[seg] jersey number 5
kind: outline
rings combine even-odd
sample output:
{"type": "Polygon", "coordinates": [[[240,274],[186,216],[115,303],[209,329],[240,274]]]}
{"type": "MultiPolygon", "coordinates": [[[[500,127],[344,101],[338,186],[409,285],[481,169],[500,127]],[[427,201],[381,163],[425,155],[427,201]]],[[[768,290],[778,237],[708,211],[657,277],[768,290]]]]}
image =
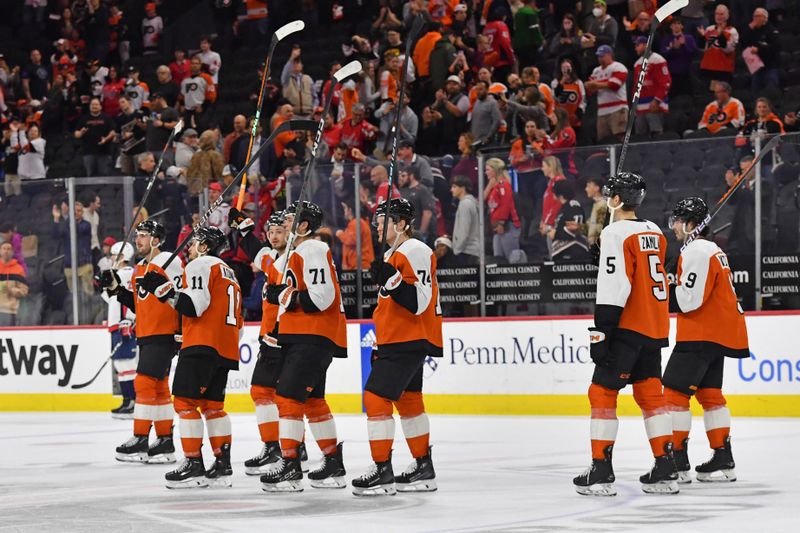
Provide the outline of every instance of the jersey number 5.
{"type": "Polygon", "coordinates": [[[660,270],[661,264],[660,259],[658,255],[650,254],[652,255],[648,255],[649,267],[649,272],[651,279],[656,283],[652,288],[653,296],[659,301],[664,301],[668,299],[667,280],[662,268],[660,270]]]}

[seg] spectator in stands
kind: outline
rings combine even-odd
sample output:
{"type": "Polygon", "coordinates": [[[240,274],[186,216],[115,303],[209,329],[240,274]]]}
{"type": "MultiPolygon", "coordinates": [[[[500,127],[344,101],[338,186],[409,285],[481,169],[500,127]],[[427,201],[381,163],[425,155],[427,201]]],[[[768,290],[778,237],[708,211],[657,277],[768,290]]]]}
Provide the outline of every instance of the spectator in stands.
{"type": "Polygon", "coordinates": [[[149,86],[144,82],[140,80],[140,73],[139,68],[134,65],[130,65],[127,69],[128,78],[125,84],[126,88],[126,96],[130,99],[131,103],[135,109],[143,109],[149,106],[150,92],[149,86]]]}
{"type": "Polygon", "coordinates": [[[28,284],[25,271],[15,258],[12,244],[4,241],[0,246],[0,327],[12,327],[18,324],[16,319],[21,299],[25,298],[28,294],[28,284]]]}
{"type": "Polygon", "coordinates": [[[229,163],[231,158],[231,148],[233,143],[242,136],[247,134],[247,118],[243,115],[236,115],[233,119],[233,130],[227,135],[225,137],[223,141],[223,155],[225,163],[229,163]]]}
{"type": "Polygon", "coordinates": [[[346,228],[337,230],[335,236],[342,244],[342,270],[368,270],[375,257],[370,226],[370,212],[362,205],[361,217],[358,221],[354,215],[353,202],[350,200],[342,203],[344,215],[347,224],[346,228]],[[357,225],[360,225],[361,239],[361,252],[360,261],[357,253],[357,225]]]}
{"type": "Polygon", "coordinates": [[[557,182],[567,179],[564,175],[563,168],[559,159],[553,156],[546,156],[542,162],[542,171],[547,179],[546,187],[542,199],[542,214],[539,229],[541,235],[549,236],[549,233],[554,229],[557,215],[561,206],[554,192],[554,187],[557,182]]]}
{"type": "MultiPolygon", "coordinates": [[[[119,99],[126,91],[126,80],[119,77],[116,65],[111,65],[108,69],[108,75],[103,86],[101,95],[102,99],[102,109],[104,114],[113,119],[120,113],[120,106],[119,99]]],[[[136,110],[140,108],[134,106],[136,110]]]]}
{"type": "Polygon", "coordinates": [[[711,81],[711,88],[713,91],[713,81],[719,81],[732,82],[735,65],[735,53],[739,38],[739,34],[736,28],[728,24],[729,18],[729,10],[723,3],[715,8],[715,24],[707,27],[706,29],[698,28],[698,32],[706,41],[704,54],[700,66],[701,74],[707,79],[711,81]]]}
{"type": "Polygon", "coordinates": [[[780,56],[781,48],[778,30],[769,23],[769,14],[766,9],[759,7],[754,11],[752,20],[742,33],[741,43],[743,50],[743,57],[752,75],[751,88],[753,94],[757,94],[761,89],[771,86],[776,88],[780,87],[779,71],[780,67],[780,56]]]}
{"type": "Polygon", "coordinates": [[[134,109],[127,97],[123,96],[119,98],[120,114],[115,117],[117,138],[120,144],[120,155],[119,157],[120,169],[123,175],[133,175],[135,168],[133,158],[145,150],[145,138],[146,126],[143,120],[144,114],[142,111],[134,109]]]}
{"type": "Polygon", "coordinates": [[[431,191],[431,189],[421,183],[418,174],[418,169],[411,166],[400,170],[398,181],[401,196],[410,202],[414,207],[417,214],[414,224],[414,229],[420,233],[420,240],[427,243],[432,242],[435,236],[436,224],[436,201],[431,191]]]}
{"type": "Polygon", "coordinates": [[[756,100],[755,111],[755,116],[746,122],[741,129],[741,134],[747,138],[754,133],[767,134],[779,134],[784,133],[784,127],[782,122],[774,112],[771,103],[767,98],[761,97],[756,100]]]}
{"type": "Polygon", "coordinates": [[[550,55],[560,60],[567,57],[575,61],[580,56],[582,40],[582,32],[576,22],[575,16],[571,13],[566,13],[563,17],[561,27],[557,33],[550,37],[548,48],[550,55]]]}
{"type": "MultiPolygon", "coordinates": [[[[687,34],[693,36],[698,33],[698,29],[704,29],[708,24],[708,19],[707,19],[703,8],[709,3],[708,0],[689,0],[688,6],[682,9],[680,17],[685,24],[685,30],[687,34]]],[[[673,16],[673,20],[678,17],[673,16]]]]}
{"type": "MultiPolygon", "coordinates": [[[[671,78],[666,58],[653,51],[649,59],[649,64],[642,87],[636,113],[635,129],[637,134],[660,135],[664,130],[664,117],[669,111],[668,98],[671,82],[671,78]]],[[[638,81],[643,62],[643,55],[646,49],[647,37],[639,36],[635,42],[635,51],[639,58],[635,63],[633,79],[638,81]]]]}
{"type": "Polygon", "coordinates": [[[199,150],[192,157],[186,176],[188,194],[193,197],[197,197],[211,182],[215,182],[221,178],[224,165],[223,155],[216,150],[216,140],[214,132],[210,130],[206,130],[200,135],[199,142],[199,150]]]}
{"type": "Polygon", "coordinates": [[[437,263],[437,273],[444,269],[449,269],[458,266],[456,263],[457,259],[453,252],[453,245],[452,241],[448,236],[444,235],[437,238],[434,242],[433,248],[437,263]]]}
{"type": "Polygon", "coordinates": [[[497,158],[491,158],[486,161],[485,171],[487,179],[487,184],[484,190],[484,197],[489,209],[490,223],[494,234],[493,241],[493,256],[504,257],[509,261],[513,251],[519,249],[520,230],[521,226],[514,201],[512,188],[507,170],[503,161],[497,158]]]}
{"type": "MultiPolygon", "coordinates": [[[[74,215],[75,220],[77,244],[77,274],[81,288],[83,294],[90,296],[94,294],[92,253],[91,248],[91,237],[92,233],[90,223],[83,219],[84,206],[79,202],[75,202],[74,215]]],[[[53,219],[53,236],[61,239],[62,244],[64,271],[68,289],[72,292],[72,271],[71,242],[69,224],[69,207],[66,202],[62,202],[61,206],[53,205],[52,213],[53,219]]]]}
{"type": "Polygon", "coordinates": [[[539,12],[535,0],[524,0],[521,6],[514,15],[514,33],[512,37],[512,46],[520,68],[532,65],[536,63],[541,48],[544,43],[544,37],[540,21],[539,12]]]}
{"type": "Polygon", "coordinates": [[[661,40],[660,53],[667,61],[672,82],[669,95],[672,98],[679,95],[692,95],[693,91],[692,74],[692,62],[698,50],[696,39],[691,33],[685,32],[682,18],[674,15],[670,23],[671,33],[661,40]]]}
{"type": "Polygon", "coordinates": [[[612,136],[621,140],[627,126],[628,114],[627,93],[626,84],[628,71],[625,66],[614,60],[613,49],[605,44],[598,47],[596,53],[599,64],[585,84],[586,90],[590,93],[597,93],[597,141],[602,142],[612,136]]]}
{"type": "Polygon", "coordinates": [[[78,119],[74,138],[82,140],[83,162],[87,176],[109,176],[111,172],[111,151],[112,141],[115,137],[115,125],[111,118],[102,113],[102,106],[99,98],[95,97],[90,100],[89,113],[78,119]]]}
{"type": "MultiPolygon", "coordinates": [[[[341,142],[345,144],[352,150],[357,149],[365,153],[371,144],[376,139],[378,130],[371,123],[366,120],[366,113],[365,106],[360,103],[355,103],[352,107],[350,117],[345,118],[339,122],[341,139],[341,142]]],[[[401,130],[405,131],[407,134],[412,131],[416,135],[415,123],[416,116],[414,115],[413,119],[407,119],[405,113],[401,120],[401,130]]]]}
{"type": "Polygon", "coordinates": [[[576,133],[569,123],[569,116],[564,108],[557,108],[555,112],[556,119],[556,123],[553,129],[549,134],[545,134],[543,138],[543,147],[546,154],[552,154],[560,159],[565,170],[571,176],[576,177],[578,172],[574,160],[574,148],[577,142],[576,133]]]}
{"type": "Polygon", "coordinates": [[[432,83],[430,76],[430,55],[436,44],[440,40],[442,36],[440,32],[441,24],[434,22],[427,23],[427,32],[419,38],[413,48],[412,59],[416,69],[416,80],[414,88],[412,102],[414,107],[419,108],[417,104],[430,101],[433,94],[432,83]]]}
{"type": "Polygon", "coordinates": [[[602,196],[602,188],[604,184],[604,179],[597,177],[589,177],[586,181],[585,191],[587,196],[592,202],[592,208],[585,232],[587,237],[588,243],[592,245],[598,242],[599,237],[604,225],[607,211],[606,199],[602,196]]]}
{"type": "Polygon", "coordinates": [[[486,52],[486,59],[487,63],[493,66],[493,74],[496,80],[506,80],[513,69],[516,59],[512,45],[509,29],[500,10],[496,10],[491,12],[488,18],[488,22],[481,33],[489,39],[488,48],[486,52]]]}
{"type": "Polygon", "coordinates": [[[583,72],[587,71],[596,64],[599,57],[597,50],[604,45],[609,48],[616,43],[619,30],[617,21],[607,14],[607,6],[605,0],[596,0],[589,19],[585,27],[585,31],[580,38],[580,45],[583,51],[583,72]]]}
{"type": "Polygon", "coordinates": [[[174,61],[168,66],[174,83],[179,87],[181,86],[183,80],[191,75],[191,63],[186,57],[185,51],[181,49],[176,49],[174,53],[174,61]]]}
{"type": "Polygon", "coordinates": [[[34,123],[27,127],[27,132],[22,124],[18,125],[12,123],[10,127],[12,144],[9,148],[18,154],[18,163],[17,174],[19,179],[24,180],[29,180],[44,179],[46,172],[44,161],[45,156],[46,140],[41,137],[41,133],[38,124],[34,123]]]}
{"type": "Polygon", "coordinates": [[[26,274],[28,273],[28,268],[24,259],[23,248],[22,242],[23,238],[21,234],[17,232],[14,223],[10,222],[0,223],[0,243],[11,243],[13,250],[13,256],[22,267],[26,274]]]}
{"type": "Polygon", "coordinates": [[[209,74],[202,71],[202,60],[196,55],[190,60],[191,74],[181,82],[181,97],[184,109],[184,120],[187,125],[196,128],[202,129],[207,126],[205,113],[216,100],[217,95],[215,83],[209,74]]]}
{"type": "Polygon", "coordinates": [[[527,235],[533,221],[535,207],[543,192],[545,179],[541,172],[541,165],[543,149],[542,139],[544,132],[538,129],[534,121],[530,120],[525,123],[524,132],[512,144],[508,159],[510,164],[517,171],[518,197],[518,204],[519,212],[523,220],[522,234],[527,235]]]}
{"type": "Polygon", "coordinates": [[[555,226],[551,231],[548,236],[552,242],[551,257],[554,262],[561,263],[566,262],[585,263],[590,260],[589,245],[585,235],[583,234],[584,214],[583,208],[579,202],[574,199],[575,193],[571,183],[563,179],[554,185],[554,194],[561,205],[556,218],[555,226]]]}
{"type": "Polygon", "coordinates": [[[50,87],[51,74],[50,70],[46,66],[42,64],[42,54],[37,48],[30,51],[30,63],[24,67],[21,73],[22,84],[25,98],[29,101],[34,100],[44,100],[48,95],[50,87]]]}
{"type": "Polygon", "coordinates": [[[301,57],[302,52],[299,45],[295,45],[291,52],[288,60],[284,66],[281,75],[282,93],[284,98],[292,105],[294,114],[298,118],[309,118],[313,110],[313,81],[311,77],[303,72],[303,63],[301,57]]]}
{"type": "Polygon", "coordinates": [[[221,70],[221,64],[222,62],[220,54],[212,50],[211,38],[208,36],[202,36],[200,40],[200,52],[196,55],[198,55],[210,74],[215,85],[219,85],[219,74],[221,70]]]}
{"type": "MultiPolygon", "coordinates": [[[[151,95],[150,112],[146,119],[145,147],[147,151],[152,152],[156,158],[160,158],[172,129],[177,125],[179,118],[178,110],[168,106],[165,97],[159,93],[155,93],[151,95]]],[[[172,160],[172,154],[169,150],[165,155],[164,160],[167,164],[171,164],[172,160]]]]}
{"type": "Polygon", "coordinates": [[[88,56],[105,64],[110,48],[110,33],[111,29],[108,23],[110,13],[108,9],[101,0],[89,0],[88,7],[88,12],[84,28],[82,34],[85,36],[88,47],[88,56]]]}
{"type": "Polygon", "coordinates": [[[469,131],[459,135],[457,145],[460,155],[451,172],[452,176],[465,176],[470,180],[471,186],[471,191],[478,191],[478,160],[475,156],[473,147],[474,139],[469,131]]]}
{"type": "MultiPolygon", "coordinates": [[[[387,200],[389,195],[388,172],[385,166],[379,164],[372,167],[370,171],[370,181],[376,190],[374,201],[370,201],[370,199],[362,195],[361,201],[365,204],[370,212],[374,212],[375,208],[382,202],[387,200]]],[[[396,185],[393,185],[392,196],[394,198],[401,196],[396,185]]]]}
{"type": "Polygon", "coordinates": [[[180,139],[176,144],[175,153],[175,165],[182,169],[185,173],[189,166],[192,158],[198,149],[198,132],[190,127],[182,132],[180,139]]]}
{"type": "Polygon", "coordinates": [[[706,129],[710,134],[715,134],[726,128],[733,128],[738,129],[744,124],[745,118],[745,110],[741,101],[731,96],[732,89],[729,83],[725,82],[716,82],[714,85],[715,100],[708,104],[698,125],[698,129],[706,129]]]}
{"type": "Polygon", "coordinates": [[[466,265],[477,264],[480,256],[480,241],[481,237],[479,227],[480,219],[478,202],[472,194],[472,182],[467,176],[457,175],[452,179],[451,194],[458,203],[455,216],[452,240],[452,247],[454,255],[459,259],[459,264],[466,265]]]}
{"type": "Polygon", "coordinates": [[[165,65],[161,65],[156,69],[157,81],[153,84],[152,91],[153,94],[158,94],[164,97],[168,106],[174,108],[178,100],[179,92],[179,88],[174,81],[169,67],[165,65]]]}
{"type": "Polygon", "coordinates": [[[787,132],[795,132],[800,131],[800,110],[793,111],[789,111],[785,113],[783,121],[784,123],[784,127],[787,132]]]}
{"type": "MultiPolygon", "coordinates": [[[[389,152],[391,144],[391,132],[394,125],[396,113],[396,105],[394,101],[390,100],[386,100],[374,113],[375,117],[381,121],[379,127],[383,141],[383,152],[389,152]]],[[[403,110],[397,133],[399,139],[413,143],[415,143],[419,129],[419,119],[409,105],[410,101],[410,96],[406,93],[404,97],[405,104],[402,109],[403,110]]],[[[347,133],[349,129],[346,120],[343,126],[342,135],[345,142],[348,137],[347,133]]],[[[361,151],[365,149],[361,146],[357,146],[361,151]]],[[[364,105],[359,103],[353,107],[364,105]]],[[[355,112],[353,119],[355,121],[355,112]]]]}
{"type": "Polygon", "coordinates": [[[417,134],[416,143],[419,148],[421,154],[430,157],[440,157],[444,152],[441,147],[442,137],[441,113],[437,111],[432,111],[431,106],[426,106],[422,109],[421,120],[417,134]]]}
{"type": "MultiPolygon", "coordinates": [[[[228,217],[231,207],[227,200],[223,199],[222,203],[211,213],[208,219],[208,225],[219,228],[226,235],[230,233],[231,229],[228,223],[228,217]]],[[[222,183],[218,181],[214,181],[208,185],[208,200],[210,205],[217,201],[223,193],[223,187],[222,183]]]]}
{"type": "MultiPolygon", "coordinates": [[[[620,36],[621,46],[620,55],[627,66],[632,66],[637,54],[635,50],[636,43],[640,38],[644,37],[646,41],[650,33],[652,19],[650,15],[647,11],[640,11],[632,22],[628,21],[627,17],[623,17],[623,24],[626,31],[620,36]]],[[[653,49],[658,50],[658,35],[655,35],[653,49]]]]}
{"type": "Polygon", "coordinates": [[[101,206],[101,200],[95,191],[87,191],[82,196],[81,204],[84,206],[82,219],[90,223],[91,231],[91,249],[93,257],[93,264],[99,260],[101,253],[99,237],[100,215],[98,212],[101,206]]]}
{"type": "Polygon", "coordinates": [[[484,81],[480,81],[476,84],[477,90],[477,99],[473,107],[470,126],[472,135],[475,140],[483,143],[487,143],[491,142],[501,123],[502,118],[497,100],[488,96],[489,85],[484,81]]]}
{"type": "Polygon", "coordinates": [[[142,49],[144,55],[159,54],[159,46],[160,38],[164,28],[163,20],[156,12],[156,3],[152,2],[145,3],[145,17],[142,21],[141,25],[142,37],[142,49]]]}
{"type": "Polygon", "coordinates": [[[583,115],[586,109],[587,102],[586,95],[586,90],[583,81],[578,77],[575,64],[571,58],[565,58],[561,60],[559,68],[559,76],[552,81],[552,86],[554,97],[555,107],[564,109],[568,115],[568,121],[571,127],[575,129],[581,127],[583,115]]]}
{"type": "Polygon", "coordinates": [[[460,63],[456,63],[457,55],[457,51],[454,45],[455,37],[451,29],[445,27],[441,32],[441,37],[434,45],[429,57],[429,63],[431,86],[434,92],[444,88],[448,76],[452,74],[457,74],[460,69],[460,63]]]}
{"type": "Polygon", "coordinates": [[[431,107],[435,119],[441,126],[440,138],[441,142],[441,150],[445,153],[454,153],[458,147],[458,140],[467,127],[467,114],[469,110],[469,99],[462,89],[462,80],[456,75],[450,75],[447,79],[444,90],[438,90],[435,95],[435,101],[431,107]]]}

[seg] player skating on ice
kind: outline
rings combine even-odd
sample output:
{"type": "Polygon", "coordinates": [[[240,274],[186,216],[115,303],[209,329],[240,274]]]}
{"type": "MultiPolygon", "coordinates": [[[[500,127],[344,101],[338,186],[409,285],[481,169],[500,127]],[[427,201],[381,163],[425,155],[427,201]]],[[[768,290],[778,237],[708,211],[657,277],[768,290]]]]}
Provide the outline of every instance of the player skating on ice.
{"type": "Polygon", "coordinates": [[[376,261],[373,267],[373,276],[379,289],[378,304],[372,316],[375,322],[377,350],[373,352],[371,371],[365,386],[364,399],[371,453],[374,464],[364,475],[352,481],[353,493],[358,496],[393,494],[399,492],[429,492],[437,489],[429,442],[429,420],[425,410],[422,391],[423,369],[427,356],[442,357],[442,323],[436,274],[436,257],[427,245],[411,236],[415,214],[413,206],[404,198],[391,199],[390,218],[387,222],[387,202],[381,202],[374,215],[379,236],[386,235],[389,246],[383,261],[376,261]],[[391,455],[395,429],[393,407],[397,408],[405,437],[414,460],[405,472],[397,476],[393,474],[391,455]],[[384,234],[385,223],[388,227],[384,234]]]}
{"type": "Polygon", "coordinates": [[[603,189],[610,212],[611,223],[601,232],[600,258],[598,275],[594,327],[590,329],[591,355],[595,368],[588,394],[591,407],[590,427],[592,463],[588,469],[573,480],[577,492],[584,495],[615,496],[612,452],[618,429],[616,410],[619,391],[632,383],[634,399],[642,410],[646,432],[655,460],[652,470],[640,477],[643,491],[650,493],[678,493],[677,476],[672,455],[672,423],[664,398],[661,381],[661,348],[667,345],[669,326],[668,307],[669,287],[663,264],[667,242],[657,224],[637,218],[635,211],[646,195],[645,179],[636,174],[623,172],[610,178],[603,189]]]}
{"type": "Polygon", "coordinates": [[[303,416],[307,417],[311,431],[324,456],[321,466],[308,474],[311,486],[318,488],[344,488],[346,473],[342,457],[342,446],[338,441],[335,423],[325,398],[326,373],[333,357],[346,357],[346,342],[345,319],[338,281],[330,250],[325,243],[314,239],[314,233],[322,225],[323,213],[315,203],[304,201],[294,203],[284,211],[284,227],[290,232],[296,216],[296,236],[289,236],[288,264],[281,284],[268,284],[265,289],[267,302],[278,306],[278,344],[282,347],[283,361],[276,389],[276,401],[280,416],[279,428],[282,457],[277,466],[261,477],[263,491],[269,492],[297,492],[303,490],[302,481],[303,477],[298,450],[304,431],[303,416]]]}
{"type": "MultiPolygon", "coordinates": [[[[100,295],[108,305],[107,324],[111,339],[111,358],[116,371],[122,395],[122,404],[118,407],[111,410],[112,418],[121,419],[132,419],[136,397],[134,383],[138,359],[134,329],[135,315],[131,309],[119,303],[116,296],[110,295],[106,289],[100,295]]],[[[129,243],[117,242],[112,245],[110,252],[112,257],[120,257],[116,271],[121,283],[129,292],[132,287],[131,282],[134,270],[130,263],[134,254],[133,246],[129,243]]]]}
{"type": "MultiPolygon", "coordinates": [[[[707,239],[708,227],[705,227],[696,238],[687,244],[680,253],[677,269],[677,285],[671,285],[671,304],[677,313],[677,330],[676,343],[663,377],[665,398],[672,417],[675,460],[681,484],[691,482],[687,445],[692,419],[689,408],[691,395],[695,395],[703,408],[705,428],[713,454],[710,460],[696,467],[698,481],[735,481],[734,462],[731,451],[730,436],[730,413],[722,393],[724,357],[743,358],[749,357],[748,338],[744,316],[733,287],[733,277],[726,254],[713,242],[707,239]]],[[[677,202],[669,223],[679,242],[684,242],[707,217],[709,211],[704,199],[689,197],[677,202]]]]}
{"type": "Polygon", "coordinates": [[[145,220],[136,227],[135,241],[137,252],[142,259],[136,265],[130,290],[124,286],[119,275],[112,270],[102,272],[101,284],[108,294],[116,297],[119,302],[137,314],[137,341],[139,348],[139,357],[134,384],[136,399],[134,410],[133,437],[116,449],[116,458],[121,461],[132,462],[171,463],[175,461],[173,438],[173,422],[174,414],[168,380],[172,359],[179,347],[174,338],[179,329],[178,313],[169,305],[158,300],[141,287],[140,281],[147,272],[158,272],[176,283],[180,283],[182,271],[179,263],[170,264],[165,273],[162,267],[170,254],[159,249],[166,234],[164,226],[153,220],[145,220]],[[157,439],[148,448],[148,437],[151,425],[155,427],[157,439]]]}
{"type": "Polygon", "coordinates": [[[240,332],[243,325],[241,313],[241,291],[233,271],[218,256],[226,247],[226,237],[217,227],[200,227],[194,230],[193,242],[189,249],[189,260],[184,271],[185,288],[178,289],[172,280],[155,271],[149,272],[141,282],[143,289],[173,307],[181,314],[183,340],[173,382],[173,391],[185,459],[178,468],[165,475],[167,488],[191,488],[209,486],[231,487],[232,468],[230,463],[231,427],[230,418],[224,410],[225,392],[229,370],[238,370],[240,332]],[[203,435],[203,417],[215,460],[211,468],[205,471],[201,450],[203,435]]]}

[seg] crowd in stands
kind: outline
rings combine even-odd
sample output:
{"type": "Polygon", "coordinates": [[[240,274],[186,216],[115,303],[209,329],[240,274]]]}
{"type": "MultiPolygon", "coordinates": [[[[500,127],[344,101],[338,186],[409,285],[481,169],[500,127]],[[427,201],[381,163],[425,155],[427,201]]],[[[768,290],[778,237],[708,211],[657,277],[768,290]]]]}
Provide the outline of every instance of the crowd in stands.
{"type": "MultiPolygon", "coordinates": [[[[610,168],[588,167],[578,147],[619,143],[626,129],[633,86],[638,78],[658,2],[651,0],[354,0],[287,2],[260,0],[208,1],[214,24],[189,47],[178,48],[165,38],[195,4],[122,0],[26,0],[8,19],[17,22],[15,50],[0,48],[0,100],[4,210],[15,196],[35,197],[41,179],[74,176],[134,176],[134,201],[139,204],[153,172],[158,179],[141,217],[167,210],[168,248],[186,234],[201,207],[215,200],[275,127],[293,117],[320,120],[330,75],[348,61],[360,60],[363,72],[335,86],[310,198],[324,207],[328,229],[323,231],[342,270],[365,268],[378,249],[369,221],[376,205],[388,197],[388,169],[408,32],[416,16],[426,24],[408,59],[407,88],[398,130],[398,177],[394,193],[407,198],[417,209],[416,230],[446,264],[476,265],[484,237],[488,253],[506,261],[585,261],[605,216],[600,190],[610,168]],[[243,73],[239,56],[263,57],[271,31],[297,17],[307,25],[273,60],[255,137],[251,138],[264,63],[243,73]],[[484,190],[479,190],[477,151],[485,153],[484,190]],[[172,147],[165,144],[179,119],[185,124],[172,147]],[[484,200],[486,235],[480,235],[479,197],[484,200]],[[362,228],[361,259],[356,255],[357,227],[362,228]]],[[[635,142],[730,137],[730,157],[709,177],[709,192],[724,186],[726,170],[738,174],[742,158],[752,157],[754,135],[800,130],[800,41],[793,31],[798,7],[785,0],[690,0],[689,5],[658,28],[636,112],[635,142]]],[[[72,214],[60,195],[52,195],[52,237],[60,240],[67,283],[76,267],[82,291],[93,294],[92,277],[111,240],[123,237],[120,216],[99,229],[100,196],[88,190],[72,214]],[[70,263],[69,217],[78,219],[78,266],[70,263]]],[[[243,211],[257,219],[259,236],[269,215],[300,189],[303,165],[310,156],[314,132],[286,132],[249,169],[243,211]]],[[[259,285],[232,236],[229,257],[246,291],[259,285]]],[[[0,247],[0,269],[26,270],[20,243],[12,242],[12,258],[0,247]]],[[[239,193],[235,187],[209,221],[228,232],[227,211],[239,193]]],[[[797,159],[791,169],[771,190],[776,194],[797,181],[797,159]]],[[[0,316],[13,306],[0,297],[0,316]]]]}

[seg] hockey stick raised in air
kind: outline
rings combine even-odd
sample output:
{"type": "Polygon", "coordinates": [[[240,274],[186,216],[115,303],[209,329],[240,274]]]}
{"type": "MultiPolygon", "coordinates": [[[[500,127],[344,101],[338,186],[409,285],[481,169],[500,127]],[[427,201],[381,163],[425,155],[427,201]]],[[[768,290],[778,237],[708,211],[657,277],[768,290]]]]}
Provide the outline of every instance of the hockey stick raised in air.
{"type": "MultiPolygon", "coordinates": [[[[122,242],[127,243],[131,238],[133,232],[137,224],[137,220],[145,204],[148,199],[156,179],[159,170],[163,162],[164,156],[176,136],[183,128],[184,121],[180,119],[172,130],[160,155],[159,160],[149,180],[144,194],[139,204],[125,238],[122,242]]],[[[120,251],[114,261],[114,269],[118,269],[124,246],[121,246],[120,251]]]]}
{"type": "MultiPolygon", "coordinates": [[[[240,177],[245,174],[252,164],[257,161],[264,150],[272,144],[277,136],[288,131],[313,131],[317,124],[314,121],[305,119],[294,119],[283,122],[275,128],[269,136],[263,141],[251,160],[246,164],[226,187],[222,192],[216,201],[211,204],[202,216],[196,227],[200,227],[204,225],[213,211],[217,209],[223,202],[226,194],[234,188],[239,182],[240,177]]],[[[188,244],[192,240],[194,232],[192,232],[179,244],[161,268],[165,270],[188,244]]]]}
{"type": "Polygon", "coordinates": [[[656,11],[655,16],[656,20],[651,22],[651,29],[649,33],[644,53],[642,57],[642,64],[629,110],[628,121],[621,149],[616,172],[617,175],[623,170],[623,166],[636,116],[636,111],[645,79],[650,57],[652,53],[652,48],[656,32],[660,24],[674,13],[688,5],[689,0],[671,0],[656,11]]]}
{"type": "Polygon", "coordinates": [[[306,167],[298,198],[299,202],[294,218],[286,247],[285,254],[287,259],[283,264],[280,280],[284,279],[288,264],[288,258],[292,250],[298,225],[300,220],[305,192],[316,165],[316,155],[321,141],[324,128],[325,118],[329,114],[334,91],[337,84],[350,77],[358,73],[363,69],[360,61],[354,60],[344,66],[335,72],[330,81],[329,87],[325,98],[325,102],[323,112],[320,120],[316,125],[316,133],[310,155],[310,159],[306,167]]]}
{"type": "Polygon", "coordinates": [[[378,259],[381,265],[384,261],[384,257],[387,249],[387,239],[388,225],[391,218],[391,202],[397,168],[397,157],[398,135],[404,100],[408,63],[413,44],[424,26],[424,18],[419,14],[414,21],[406,41],[405,55],[400,76],[400,86],[398,96],[398,101],[395,107],[396,113],[390,134],[392,137],[392,148],[389,168],[388,171],[388,181],[387,206],[381,239],[381,252],[378,259]]]}
{"type": "Polygon", "coordinates": [[[71,385],[71,389],[81,389],[87,387],[93,383],[99,376],[108,363],[111,361],[116,352],[122,345],[122,339],[112,347],[111,354],[103,363],[99,369],[93,377],[88,381],[84,383],[80,384],[75,384],[71,385]]]}
{"type": "MultiPolygon", "coordinates": [[[[256,110],[251,130],[251,134],[250,138],[245,162],[248,164],[251,158],[254,140],[256,136],[262,107],[264,93],[270,69],[272,57],[277,44],[287,36],[302,30],[305,26],[303,20],[295,20],[283,26],[274,32],[272,37],[264,64],[264,69],[262,73],[260,89],[258,97],[256,110]]],[[[247,175],[245,172],[242,176],[241,187],[236,206],[237,210],[241,210],[243,205],[247,184],[247,175]]]]}

